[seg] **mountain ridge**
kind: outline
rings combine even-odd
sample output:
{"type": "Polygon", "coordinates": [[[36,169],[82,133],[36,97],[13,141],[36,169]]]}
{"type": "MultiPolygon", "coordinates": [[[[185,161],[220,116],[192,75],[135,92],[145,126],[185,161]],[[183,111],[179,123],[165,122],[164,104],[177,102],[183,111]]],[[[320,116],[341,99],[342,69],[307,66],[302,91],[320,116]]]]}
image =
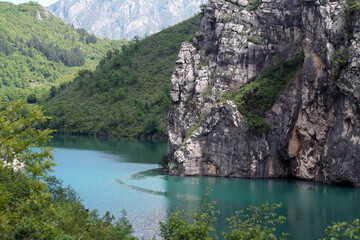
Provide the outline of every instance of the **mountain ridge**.
{"type": "Polygon", "coordinates": [[[131,39],[136,36],[142,37],[146,35],[150,35],[170,26],[180,22],[193,16],[199,11],[199,5],[208,1],[206,0],[155,0],[151,1],[137,0],[121,0],[117,1],[109,0],[61,0],[47,7],[47,9],[68,23],[73,25],[78,28],[83,28],[101,38],[118,39],[124,38],[131,39]]]}

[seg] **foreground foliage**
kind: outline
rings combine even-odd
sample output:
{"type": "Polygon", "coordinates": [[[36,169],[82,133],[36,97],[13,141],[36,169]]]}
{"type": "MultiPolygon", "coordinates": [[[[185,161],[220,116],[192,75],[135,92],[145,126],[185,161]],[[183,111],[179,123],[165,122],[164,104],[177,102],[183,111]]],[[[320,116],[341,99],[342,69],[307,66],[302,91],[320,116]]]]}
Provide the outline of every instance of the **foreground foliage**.
{"type": "MultiPolygon", "coordinates": [[[[278,225],[282,225],[286,219],[284,216],[277,216],[276,209],[280,208],[282,204],[272,204],[271,206],[268,204],[264,204],[260,206],[252,206],[248,207],[246,213],[243,211],[237,211],[234,216],[226,220],[230,223],[230,233],[223,233],[225,240],[247,239],[251,239],[262,240],[271,239],[275,240],[279,238],[275,234],[276,228],[274,228],[278,225]]],[[[283,233],[279,239],[284,239],[288,234],[283,233]]]]}
{"type": "Polygon", "coordinates": [[[56,226],[51,221],[55,214],[56,210],[51,201],[50,195],[46,191],[46,184],[41,181],[53,165],[50,149],[46,148],[39,152],[33,152],[28,148],[37,145],[44,145],[50,138],[51,130],[37,131],[35,128],[36,125],[43,122],[47,119],[38,107],[31,107],[21,102],[17,102],[0,112],[0,160],[0,201],[0,238],[5,239],[15,239],[30,238],[39,239],[50,238],[54,236],[58,233],[56,226]]]}
{"type": "Polygon", "coordinates": [[[114,217],[108,213],[101,217],[94,211],[90,212],[84,206],[75,191],[68,187],[63,187],[61,181],[48,175],[54,165],[50,148],[41,148],[37,151],[30,150],[30,147],[45,145],[50,138],[51,130],[37,130],[37,126],[45,122],[48,118],[44,116],[40,108],[32,106],[23,102],[18,101],[0,112],[0,239],[123,239],[137,239],[131,236],[133,232],[132,226],[126,218],[125,211],[123,217],[113,224],[114,217]]]}
{"type": "MultiPolygon", "coordinates": [[[[202,198],[200,206],[195,213],[187,213],[187,205],[180,210],[178,209],[171,213],[165,223],[161,222],[160,227],[161,232],[160,235],[163,239],[169,240],[186,239],[203,240],[218,239],[218,236],[216,235],[214,226],[217,222],[216,214],[220,212],[215,210],[215,202],[210,200],[209,197],[210,190],[208,188],[202,198]]],[[[222,232],[223,237],[225,240],[229,240],[248,239],[246,240],[284,239],[289,234],[284,234],[279,238],[275,235],[276,226],[283,224],[286,218],[283,216],[277,216],[276,211],[277,208],[281,207],[281,204],[264,204],[260,206],[251,206],[245,211],[238,211],[233,217],[226,219],[229,224],[229,232],[222,232]]]]}
{"type": "Polygon", "coordinates": [[[216,223],[216,219],[215,215],[219,212],[214,210],[215,205],[215,201],[209,201],[209,188],[204,195],[201,200],[201,204],[198,210],[194,213],[187,213],[187,206],[183,207],[181,210],[177,209],[172,213],[171,213],[166,222],[160,222],[160,229],[161,231],[160,236],[164,239],[168,240],[187,239],[202,239],[204,240],[217,239],[215,232],[214,224],[216,223]]]}
{"type": "Polygon", "coordinates": [[[353,239],[360,239],[360,230],[359,219],[355,219],[352,223],[345,222],[341,222],[333,223],[333,225],[328,227],[325,231],[326,236],[323,240],[353,239]]]}
{"type": "Polygon", "coordinates": [[[57,88],[46,106],[47,113],[52,117],[49,127],[63,133],[126,136],[155,137],[160,138],[166,136],[167,115],[171,105],[169,93],[171,76],[182,42],[191,40],[200,25],[201,14],[190,19],[141,40],[136,37],[129,45],[122,47],[121,51],[109,51],[100,62],[95,71],[82,70],[78,72],[78,75],[72,83],[63,88],[57,88]]]}

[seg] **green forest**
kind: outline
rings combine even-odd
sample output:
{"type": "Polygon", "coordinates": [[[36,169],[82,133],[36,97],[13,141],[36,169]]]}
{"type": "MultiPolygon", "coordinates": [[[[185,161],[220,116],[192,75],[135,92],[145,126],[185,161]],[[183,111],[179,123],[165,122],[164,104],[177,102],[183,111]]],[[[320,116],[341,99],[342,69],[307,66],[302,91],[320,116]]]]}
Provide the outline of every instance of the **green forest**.
{"type": "Polygon", "coordinates": [[[25,99],[30,96],[30,101],[34,102],[42,98],[44,94],[47,95],[51,86],[59,86],[67,83],[72,80],[77,72],[82,68],[94,69],[100,60],[107,51],[117,49],[128,41],[124,40],[112,41],[106,39],[99,39],[88,33],[83,29],[76,29],[49,13],[38,3],[32,2],[16,5],[4,2],[0,2],[0,97],[4,102],[8,102],[18,98],[25,99]]]}
{"type": "Polygon", "coordinates": [[[182,42],[191,41],[200,24],[202,15],[200,14],[174,26],[142,39],[135,37],[130,43],[125,40],[113,41],[106,39],[99,39],[82,29],[76,29],[50,14],[40,5],[34,2],[17,5],[9,3],[0,3],[0,98],[5,104],[17,99],[23,99],[30,103],[42,105],[51,119],[46,125],[60,133],[121,136],[156,138],[165,138],[166,134],[167,116],[171,103],[169,95],[170,89],[170,79],[182,42]]]}
{"type": "Polygon", "coordinates": [[[183,22],[141,40],[136,38],[127,45],[122,46],[121,50],[108,51],[94,71],[86,70],[80,70],[73,82],[65,86],[53,89],[45,105],[46,112],[51,118],[48,125],[51,129],[55,129],[60,133],[106,135],[121,136],[162,138],[166,136],[167,115],[171,105],[171,101],[169,96],[171,75],[180,49],[181,43],[185,41],[191,41],[200,24],[201,15],[197,15],[183,22]]]}

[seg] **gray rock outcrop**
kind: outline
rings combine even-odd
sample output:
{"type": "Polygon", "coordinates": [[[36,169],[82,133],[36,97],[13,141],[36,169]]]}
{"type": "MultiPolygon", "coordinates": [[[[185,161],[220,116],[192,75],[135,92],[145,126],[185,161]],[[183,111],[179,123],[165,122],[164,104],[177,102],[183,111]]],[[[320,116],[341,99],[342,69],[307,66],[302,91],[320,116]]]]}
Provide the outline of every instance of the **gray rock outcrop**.
{"type": "Polygon", "coordinates": [[[169,168],[171,174],[255,178],[278,177],[289,177],[333,184],[340,184],[360,187],[360,110],[359,106],[360,86],[360,43],[359,18],[355,15],[350,22],[345,2],[324,0],[264,0],[260,1],[234,0],[212,0],[207,6],[200,30],[195,36],[192,43],[183,43],[171,81],[171,98],[173,104],[169,114],[168,137],[168,151],[171,161],[169,168]],[[268,130],[257,134],[249,130],[246,119],[228,95],[256,79],[267,68],[276,65],[275,59],[280,56],[284,60],[294,59],[304,54],[302,67],[264,116],[269,126],[268,130]],[[353,33],[353,38],[348,34],[350,28],[353,33]]]}
{"type": "Polygon", "coordinates": [[[141,0],[119,0],[115,1],[111,0],[61,0],[48,7],[49,11],[67,23],[72,24],[77,28],[83,28],[101,38],[118,39],[125,38],[131,40],[134,36],[144,37],[142,36],[155,33],[169,26],[173,25],[191,17],[199,11],[200,4],[208,2],[205,0],[153,0],[149,1],[141,0]]]}

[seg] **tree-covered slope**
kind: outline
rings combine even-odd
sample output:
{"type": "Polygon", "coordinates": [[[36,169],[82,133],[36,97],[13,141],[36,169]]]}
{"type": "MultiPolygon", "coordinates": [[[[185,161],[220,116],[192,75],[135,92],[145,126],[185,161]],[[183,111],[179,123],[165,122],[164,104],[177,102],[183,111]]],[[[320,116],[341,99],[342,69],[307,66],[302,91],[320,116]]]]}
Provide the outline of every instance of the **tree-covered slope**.
{"type": "Polygon", "coordinates": [[[108,51],[120,46],[125,41],[114,41],[98,39],[92,35],[90,35],[83,29],[75,29],[50,13],[40,5],[34,2],[16,5],[10,3],[0,2],[0,97],[4,101],[12,100],[16,98],[25,98],[31,93],[38,93],[45,89],[49,89],[51,85],[69,81],[80,68],[94,68],[103,55],[108,51]]]}
{"type": "Polygon", "coordinates": [[[170,80],[180,47],[182,42],[191,40],[200,23],[201,15],[192,18],[144,39],[132,41],[130,45],[123,47],[121,53],[117,51],[109,52],[100,62],[95,71],[80,71],[78,75],[73,82],[62,89],[57,89],[56,95],[50,99],[46,106],[47,114],[51,116],[50,127],[64,133],[109,135],[122,136],[146,136],[161,137],[165,136],[167,121],[167,114],[171,104],[169,95],[170,89],[170,80]]]}

